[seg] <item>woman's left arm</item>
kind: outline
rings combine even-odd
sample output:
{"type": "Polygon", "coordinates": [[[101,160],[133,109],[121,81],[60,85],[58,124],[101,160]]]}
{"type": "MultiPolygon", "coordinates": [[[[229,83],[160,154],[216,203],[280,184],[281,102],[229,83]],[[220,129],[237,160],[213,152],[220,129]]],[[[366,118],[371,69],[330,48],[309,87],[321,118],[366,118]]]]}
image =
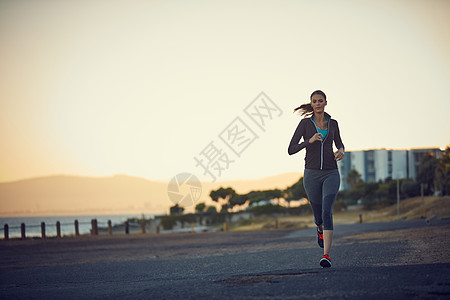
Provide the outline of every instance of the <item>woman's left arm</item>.
{"type": "Polygon", "coordinates": [[[334,141],[336,148],[337,146],[338,151],[335,152],[335,160],[338,161],[342,159],[344,157],[345,149],[344,145],[341,138],[339,128],[338,123],[335,119],[335,126],[334,141]]]}

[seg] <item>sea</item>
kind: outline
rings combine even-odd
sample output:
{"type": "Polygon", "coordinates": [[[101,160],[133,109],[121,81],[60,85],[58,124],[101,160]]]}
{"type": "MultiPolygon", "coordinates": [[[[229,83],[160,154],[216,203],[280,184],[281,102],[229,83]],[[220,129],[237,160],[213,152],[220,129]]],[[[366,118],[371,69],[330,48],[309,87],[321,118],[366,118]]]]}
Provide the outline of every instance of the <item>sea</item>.
{"type": "Polygon", "coordinates": [[[99,228],[102,227],[107,228],[109,219],[113,226],[122,224],[129,219],[146,217],[146,219],[152,218],[155,216],[153,215],[131,214],[129,215],[94,215],[72,216],[50,216],[28,217],[0,217],[0,239],[4,237],[4,225],[8,224],[9,234],[9,238],[16,238],[21,237],[21,223],[25,224],[26,237],[41,237],[41,223],[45,221],[45,228],[46,236],[56,236],[56,223],[60,221],[61,235],[75,235],[75,220],[78,220],[80,234],[89,234],[91,231],[91,220],[96,219],[99,228]]]}

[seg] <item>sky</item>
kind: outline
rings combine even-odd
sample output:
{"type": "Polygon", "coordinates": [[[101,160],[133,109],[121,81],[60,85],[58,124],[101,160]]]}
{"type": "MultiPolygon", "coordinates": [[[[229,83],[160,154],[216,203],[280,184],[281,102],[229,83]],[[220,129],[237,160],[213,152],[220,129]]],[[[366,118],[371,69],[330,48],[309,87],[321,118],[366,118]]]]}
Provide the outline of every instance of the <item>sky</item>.
{"type": "Polygon", "coordinates": [[[183,172],[192,173],[203,181],[258,178],[289,172],[303,172],[304,151],[292,156],[287,155],[287,147],[301,117],[293,113],[294,108],[308,101],[312,90],[321,89],[327,94],[327,112],[338,121],[346,151],[377,148],[404,149],[423,147],[444,147],[450,143],[450,17],[450,0],[393,0],[291,1],[284,0],[212,1],[141,1],[137,0],[117,1],[1,0],[0,5],[0,182],[59,174],[89,176],[108,176],[124,174],[155,180],[167,180],[183,172]]]}

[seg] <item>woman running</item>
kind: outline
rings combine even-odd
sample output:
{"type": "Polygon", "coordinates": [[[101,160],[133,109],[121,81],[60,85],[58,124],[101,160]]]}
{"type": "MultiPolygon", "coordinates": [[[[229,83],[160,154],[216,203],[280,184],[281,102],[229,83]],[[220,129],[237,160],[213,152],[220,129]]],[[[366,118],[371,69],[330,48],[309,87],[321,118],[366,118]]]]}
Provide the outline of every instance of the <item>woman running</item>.
{"type": "Polygon", "coordinates": [[[333,220],[332,215],[333,207],[340,185],[340,177],[336,162],[340,160],[344,157],[344,146],[341,139],[337,121],[323,110],[327,104],[325,92],[317,90],[310,95],[310,103],[303,104],[295,109],[294,112],[299,111],[304,118],[300,122],[296,129],[289,145],[288,151],[289,155],[293,155],[306,147],[304,179],[303,180],[305,190],[313,211],[314,217],[314,221],[317,226],[317,236],[319,246],[324,249],[324,254],[320,261],[320,265],[324,268],[331,267],[330,253],[333,235],[333,220]],[[333,153],[333,141],[338,150],[333,153]],[[302,142],[299,141],[303,138],[302,142]]]}

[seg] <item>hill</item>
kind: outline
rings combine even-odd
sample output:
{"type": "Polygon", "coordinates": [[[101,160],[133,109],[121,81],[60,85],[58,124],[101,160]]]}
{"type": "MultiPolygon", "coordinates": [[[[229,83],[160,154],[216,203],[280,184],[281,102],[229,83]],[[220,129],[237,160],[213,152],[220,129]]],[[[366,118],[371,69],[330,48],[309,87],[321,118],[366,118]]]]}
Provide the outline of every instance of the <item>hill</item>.
{"type": "MultiPolygon", "coordinates": [[[[153,181],[143,178],[124,175],[117,175],[109,177],[88,177],[59,175],[54,176],[34,178],[12,182],[0,183],[0,215],[6,216],[11,215],[50,215],[73,214],[90,214],[94,213],[109,214],[142,214],[160,214],[167,213],[173,204],[169,199],[167,193],[167,187],[168,181],[153,181]]],[[[205,202],[208,206],[212,202],[209,197],[210,191],[221,187],[232,187],[239,193],[245,193],[251,190],[285,188],[299,180],[301,173],[287,173],[259,179],[211,182],[202,182],[202,194],[199,202],[205,202]]],[[[189,207],[186,211],[193,211],[194,207],[189,207]]]]}
{"type": "MultiPolygon", "coordinates": [[[[420,220],[424,215],[429,216],[436,215],[437,219],[450,218],[450,196],[428,196],[423,199],[419,197],[410,198],[400,201],[399,213],[400,219],[411,220],[420,220]]],[[[379,210],[369,211],[365,213],[364,220],[368,222],[386,222],[398,220],[397,213],[397,205],[395,204],[379,210]]]]}

